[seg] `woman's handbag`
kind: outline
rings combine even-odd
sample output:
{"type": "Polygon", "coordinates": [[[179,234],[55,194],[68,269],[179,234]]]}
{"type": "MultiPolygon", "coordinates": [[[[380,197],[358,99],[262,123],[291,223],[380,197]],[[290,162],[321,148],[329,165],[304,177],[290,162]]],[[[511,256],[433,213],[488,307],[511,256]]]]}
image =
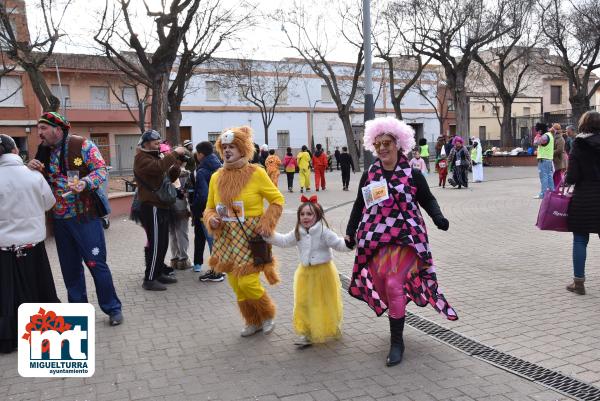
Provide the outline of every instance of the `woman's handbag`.
{"type": "Polygon", "coordinates": [[[237,220],[240,225],[242,231],[246,237],[248,241],[250,250],[253,257],[253,265],[261,265],[273,262],[272,261],[272,251],[271,247],[260,235],[252,236],[247,235],[247,233],[236,212],[234,211],[237,220]]]}
{"type": "Polygon", "coordinates": [[[572,193],[568,191],[569,187],[563,186],[563,182],[553,191],[549,190],[545,192],[544,197],[541,203],[536,224],[536,225],[540,230],[544,230],[564,232],[568,231],[568,226],[567,222],[568,218],[568,210],[572,195],[572,193]]]}
{"type": "Polygon", "coordinates": [[[175,187],[170,180],[167,173],[165,174],[161,183],[158,188],[154,189],[142,180],[136,175],[134,175],[135,179],[157,196],[157,197],[160,202],[170,206],[174,204],[177,198],[177,191],[175,187]]]}

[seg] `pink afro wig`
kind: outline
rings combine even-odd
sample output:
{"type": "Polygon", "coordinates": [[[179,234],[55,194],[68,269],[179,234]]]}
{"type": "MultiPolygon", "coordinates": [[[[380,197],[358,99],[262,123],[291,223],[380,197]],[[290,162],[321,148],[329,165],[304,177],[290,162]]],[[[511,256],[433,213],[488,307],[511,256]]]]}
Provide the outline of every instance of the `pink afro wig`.
{"type": "Polygon", "coordinates": [[[381,117],[366,122],[363,143],[365,150],[371,151],[375,156],[377,154],[373,144],[378,136],[385,134],[391,135],[396,141],[396,146],[404,152],[409,151],[415,147],[416,143],[414,137],[415,134],[413,129],[404,122],[393,117],[381,117]]]}

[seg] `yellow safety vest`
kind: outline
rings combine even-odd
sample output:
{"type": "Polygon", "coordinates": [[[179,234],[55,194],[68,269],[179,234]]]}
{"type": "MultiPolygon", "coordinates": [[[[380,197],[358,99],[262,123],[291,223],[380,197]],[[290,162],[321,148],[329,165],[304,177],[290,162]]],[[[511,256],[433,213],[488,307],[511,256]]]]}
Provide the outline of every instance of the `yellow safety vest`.
{"type": "Polygon", "coordinates": [[[537,149],[537,159],[542,159],[553,160],[554,148],[554,137],[552,133],[549,132],[543,135],[548,135],[549,139],[548,143],[544,146],[539,145],[537,149]]]}

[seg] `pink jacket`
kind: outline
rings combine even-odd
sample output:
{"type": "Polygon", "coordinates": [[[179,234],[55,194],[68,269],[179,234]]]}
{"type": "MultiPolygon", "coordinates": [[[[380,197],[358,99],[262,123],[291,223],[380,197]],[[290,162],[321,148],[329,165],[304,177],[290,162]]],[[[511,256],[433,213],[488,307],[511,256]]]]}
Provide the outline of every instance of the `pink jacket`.
{"type": "Polygon", "coordinates": [[[293,155],[291,156],[286,154],[283,161],[283,165],[285,169],[286,172],[295,172],[297,166],[297,162],[295,157],[293,155]]]}
{"type": "Polygon", "coordinates": [[[423,172],[427,172],[426,164],[425,163],[422,157],[418,159],[414,158],[410,160],[410,164],[411,168],[414,168],[419,170],[423,172]]]}

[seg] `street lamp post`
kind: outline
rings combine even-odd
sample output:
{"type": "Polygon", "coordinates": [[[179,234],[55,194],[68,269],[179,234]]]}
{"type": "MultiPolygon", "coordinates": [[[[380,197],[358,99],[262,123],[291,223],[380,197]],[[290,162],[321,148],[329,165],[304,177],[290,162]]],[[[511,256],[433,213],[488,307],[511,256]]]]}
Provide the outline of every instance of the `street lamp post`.
{"type": "MultiPolygon", "coordinates": [[[[375,111],[372,88],[372,60],[371,37],[370,4],[370,0],[363,0],[363,29],[365,64],[365,69],[364,86],[365,90],[364,109],[364,122],[371,120],[375,118],[375,111]]],[[[365,151],[363,154],[363,161],[365,170],[368,169],[373,161],[373,157],[371,152],[365,151]]]]}

